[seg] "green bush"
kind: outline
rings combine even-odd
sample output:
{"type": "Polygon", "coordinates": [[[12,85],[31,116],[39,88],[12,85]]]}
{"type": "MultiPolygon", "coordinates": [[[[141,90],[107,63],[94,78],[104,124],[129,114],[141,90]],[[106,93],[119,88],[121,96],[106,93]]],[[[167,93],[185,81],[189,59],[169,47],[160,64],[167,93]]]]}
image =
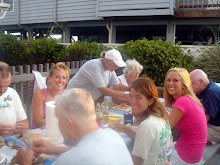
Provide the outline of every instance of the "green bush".
{"type": "Polygon", "coordinates": [[[8,35],[0,34],[0,60],[5,62],[12,66],[23,65],[21,64],[26,64],[27,62],[24,55],[25,51],[25,47],[24,42],[18,41],[16,37],[11,35],[8,35]]]}
{"type": "Polygon", "coordinates": [[[195,64],[195,68],[199,68],[206,72],[210,80],[214,81],[215,82],[220,82],[220,44],[216,44],[213,49],[207,49],[207,51],[197,59],[195,64]]]}
{"type": "Polygon", "coordinates": [[[144,67],[143,72],[143,74],[147,75],[149,77],[154,80],[155,84],[159,86],[162,86],[164,82],[166,72],[172,67],[183,67],[190,71],[192,67],[193,62],[193,58],[190,56],[183,54],[179,46],[179,44],[175,45],[171,42],[159,40],[153,40],[141,39],[143,40],[129,41],[127,42],[123,45],[117,48],[121,53],[124,59],[135,59],[140,62],[143,66],[144,67]]]}
{"type": "Polygon", "coordinates": [[[66,51],[65,46],[61,45],[56,42],[56,41],[57,40],[41,38],[43,39],[37,39],[33,41],[27,43],[27,47],[26,56],[28,60],[30,65],[33,64],[52,63],[54,63],[60,61],[64,61],[68,60],[69,55],[66,51]]]}
{"type": "Polygon", "coordinates": [[[69,60],[73,61],[94,59],[95,58],[99,58],[101,52],[110,49],[105,46],[96,42],[91,42],[91,43],[84,41],[77,41],[67,47],[67,51],[69,55],[69,60]]]}

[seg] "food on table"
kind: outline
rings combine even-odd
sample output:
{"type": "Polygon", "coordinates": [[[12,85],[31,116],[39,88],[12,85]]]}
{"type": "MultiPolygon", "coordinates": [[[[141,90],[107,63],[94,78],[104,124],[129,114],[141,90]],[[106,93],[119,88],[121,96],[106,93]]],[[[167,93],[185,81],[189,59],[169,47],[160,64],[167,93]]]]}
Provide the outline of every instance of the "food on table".
{"type": "Polygon", "coordinates": [[[36,157],[34,158],[32,163],[35,164],[43,163],[46,158],[48,158],[48,155],[46,154],[42,154],[38,157],[36,157]]]}
{"type": "Polygon", "coordinates": [[[40,140],[42,137],[42,135],[38,133],[28,132],[27,132],[23,134],[24,140],[31,149],[32,147],[33,141],[36,140],[40,140]]]}
{"type": "Polygon", "coordinates": [[[4,146],[5,145],[11,148],[12,149],[16,149],[17,150],[21,148],[22,147],[15,142],[10,142],[6,140],[0,139],[0,148],[4,146]]]}
{"type": "Polygon", "coordinates": [[[5,145],[5,140],[1,139],[0,140],[0,148],[5,145]]]}
{"type": "MultiPolygon", "coordinates": [[[[2,139],[0,139],[0,148],[2,148],[4,146],[9,147],[7,148],[12,149],[18,150],[23,146],[21,146],[15,142],[10,141],[2,139]]],[[[13,161],[13,157],[11,161],[9,160],[7,160],[8,164],[13,165],[17,163],[13,161]]],[[[12,153],[14,153],[13,151],[12,153]]]]}
{"type": "Polygon", "coordinates": [[[115,106],[111,109],[121,111],[130,110],[132,108],[128,105],[119,105],[115,106]]]}

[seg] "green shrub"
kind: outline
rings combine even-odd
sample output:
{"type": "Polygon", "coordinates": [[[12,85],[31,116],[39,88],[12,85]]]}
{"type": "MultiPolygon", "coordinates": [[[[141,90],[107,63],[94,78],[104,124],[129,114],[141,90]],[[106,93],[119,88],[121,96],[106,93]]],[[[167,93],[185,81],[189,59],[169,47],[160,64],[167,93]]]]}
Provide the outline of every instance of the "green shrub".
{"type": "Polygon", "coordinates": [[[5,62],[12,66],[23,65],[21,64],[26,64],[27,62],[24,55],[25,47],[24,43],[20,41],[18,41],[16,37],[12,35],[8,35],[0,34],[0,60],[5,62]]]}
{"type": "Polygon", "coordinates": [[[214,81],[215,82],[220,82],[220,44],[216,44],[213,49],[207,49],[204,54],[203,54],[197,59],[195,64],[195,68],[199,68],[206,72],[210,80],[214,81]]]}
{"type": "Polygon", "coordinates": [[[56,42],[56,41],[57,40],[41,38],[43,39],[37,39],[33,41],[27,43],[27,50],[26,55],[30,65],[33,64],[52,63],[54,63],[60,61],[64,61],[68,60],[69,55],[66,51],[65,46],[61,45],[56,42]]]}
{"type": "Polygon", "coordinates": [[[74,61],[83,60],[87,59],[87,60],[95,58],[99,58],[101,52],[106,50],[109,49],[101,44],[99,44],[96,42],[91,42],[91,43],[84,41],[77,41],[67,47],[67,51],[70,56],[69,55],[69,60],[74,61]]]}
{"type": "Polygon", "coordinates": [[[155,84],[159,86],[162,86],[164,82],[166,72],[172,67],[183,67],[190,71],[192,66],[193,58],[190,56],[183,54],[179,46],[179,44],[175,45],[172,43],[167,41],[157,40],[153,40],[141,39],[143,40],[129,41],[127,42],[123,45],[117,48],[122,54],[124,59],[135,59],[140,62],[143,66],[144,67],[143,72],[143,74],[147,75],[149,77],[154,80],[155,84]]]}

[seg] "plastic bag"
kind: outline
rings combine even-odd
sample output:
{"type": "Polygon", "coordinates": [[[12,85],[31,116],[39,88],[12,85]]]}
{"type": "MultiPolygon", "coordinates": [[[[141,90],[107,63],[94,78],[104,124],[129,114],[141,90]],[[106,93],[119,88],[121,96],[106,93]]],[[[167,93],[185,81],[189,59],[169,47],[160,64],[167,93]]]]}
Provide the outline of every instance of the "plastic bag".
{"type": "Polygon", "coordinates": [[[32,73],[34,73],[35,77],[34,87],[33,92],[36,92],[37,90],[47,88],[46,81],[46,77],[42,77],[41,73],[37,71],[32,70],[32,73]]]}

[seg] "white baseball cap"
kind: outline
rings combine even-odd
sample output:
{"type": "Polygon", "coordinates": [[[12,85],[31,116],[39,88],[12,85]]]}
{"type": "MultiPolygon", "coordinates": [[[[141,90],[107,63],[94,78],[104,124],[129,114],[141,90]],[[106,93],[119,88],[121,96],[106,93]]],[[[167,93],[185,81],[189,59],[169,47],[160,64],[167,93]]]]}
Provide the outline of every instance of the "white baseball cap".
{"type": "Polygon", "coordinates": [[[121,55],[119,51],[115,49],[112,49],[108,51],[105,53],[105,58],[108,59],[112,60],[118,67],[122,67],[126,66],[126,64],[123,60],[121,55]]]}

